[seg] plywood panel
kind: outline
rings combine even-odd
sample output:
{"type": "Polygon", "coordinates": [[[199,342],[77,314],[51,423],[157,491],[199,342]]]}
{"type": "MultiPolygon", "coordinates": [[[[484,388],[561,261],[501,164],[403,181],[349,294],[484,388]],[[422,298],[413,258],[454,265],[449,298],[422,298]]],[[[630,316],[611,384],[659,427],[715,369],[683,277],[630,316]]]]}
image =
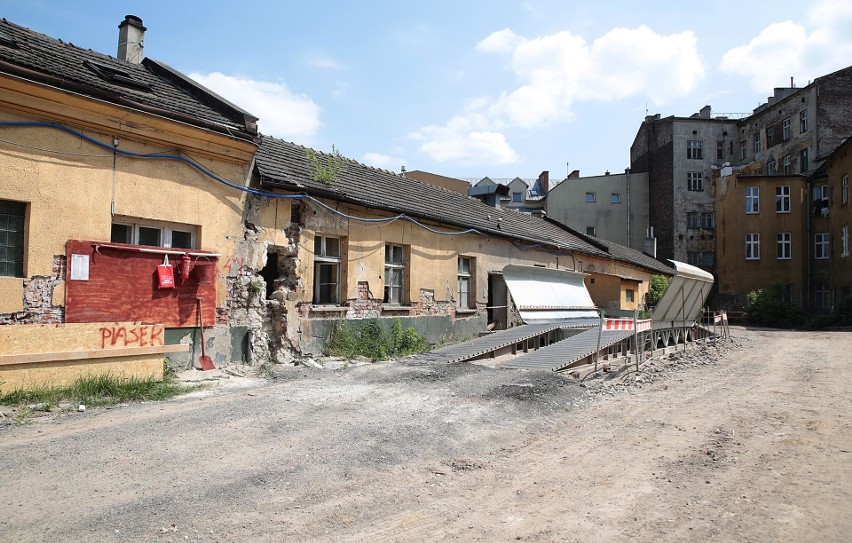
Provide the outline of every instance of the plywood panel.
{"type": "MultiPolygon", "coordinates": [[[[18,389],[27,389],[37,387],[59,387],[71,385],[76,379],[86,376],[108,374],[117,378],[163,378],[163,354],[148,354],[147,355],[125,356],[85,361],[61,361],[34,363],[10,366],[0,366],[0,393],[5,393],[18,389]]],[[[117,356],[121,351],[116,351],[117,356]]]]}
{"type": "MultiPolygon", "coordinates": [[[[160,290],[157,286],[156,267],[163,262],[163,255],[139,252],[134,245],[123,248],[102,247],[96,251],[97,242],[72,240],[67,242],[67,254],[69,262],[66,279],[66,322],[73,323],[118,321],[130,321],[150,323],[162,323],[167,327],[198,327],[197,298],[203,298],[204,322],[209,326],[215,323],[216,283],[199,284],[195,270],[185,282],[179,278],[176,269],[176,288],[160,290]],[[72,268],[70,264],[72,254],[89,255],[89,280],[70,280],[72,268]]],[[[176,257],[170,257],[170,263],[177,265],[176,257]]]]}
{"type": "Polygon", "coordinates": [[[164,326],[160,324],[145,324],[130,322],[101,322],[99,323],[27,325],[0,326],[0,354],[5,355],[40,353],[66,351],[86,351],[100,349],[122,349],[130,347],[164,346],[164,326]]]}

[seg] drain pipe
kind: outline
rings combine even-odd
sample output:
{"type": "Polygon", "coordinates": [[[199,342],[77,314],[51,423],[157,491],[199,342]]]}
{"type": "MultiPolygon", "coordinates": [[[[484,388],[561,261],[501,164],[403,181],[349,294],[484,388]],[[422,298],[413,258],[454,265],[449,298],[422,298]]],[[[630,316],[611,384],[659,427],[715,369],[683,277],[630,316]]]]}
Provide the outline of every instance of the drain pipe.
{"type": "Polygon", "coordinates": [[[631,203],[630,180],[630,167],[625,168],[626,180],[626,199],[627,221],[626,233],[627,237],[627,246],[633,248],[631,234],[631,203]]]}

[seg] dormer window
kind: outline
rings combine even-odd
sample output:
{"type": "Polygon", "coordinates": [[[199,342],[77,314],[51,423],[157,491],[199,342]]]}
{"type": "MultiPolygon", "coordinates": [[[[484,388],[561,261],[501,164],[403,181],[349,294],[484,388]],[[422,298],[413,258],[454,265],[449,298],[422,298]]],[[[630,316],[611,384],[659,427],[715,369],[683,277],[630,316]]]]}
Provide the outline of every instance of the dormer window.
{"type": "Polygon", "coordinates": [[[94,73],[106,81],[123,85],[150,92],[152,86],[135,78],[128,72],[90,60],[85,60],[82,64],[94,73]]]}

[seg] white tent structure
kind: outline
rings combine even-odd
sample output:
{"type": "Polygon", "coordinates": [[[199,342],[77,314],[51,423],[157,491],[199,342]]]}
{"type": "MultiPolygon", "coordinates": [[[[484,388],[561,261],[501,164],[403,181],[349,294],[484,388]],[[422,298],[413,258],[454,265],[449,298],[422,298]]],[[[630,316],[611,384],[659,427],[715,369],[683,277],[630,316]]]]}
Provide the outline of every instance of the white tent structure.
{"type": "Polygon", "coordinates": [[[700,314],[702,308],[712,288],[714,281],[712,274],[694,266],[685,263],[669,260],[677,271],[664,295],[652,312],[653,328],[689,327],[693,325],[700,314]]]}
{"type": "Polygon", "coordinates": [[[558,324],[563,327],[577,327],[594,326],[599,324],[599,314],[583,281],[587,274],[577,272],[533,266],[507,265],[502,270],[503,277],[523,321],[528,324],[558,324]]]}

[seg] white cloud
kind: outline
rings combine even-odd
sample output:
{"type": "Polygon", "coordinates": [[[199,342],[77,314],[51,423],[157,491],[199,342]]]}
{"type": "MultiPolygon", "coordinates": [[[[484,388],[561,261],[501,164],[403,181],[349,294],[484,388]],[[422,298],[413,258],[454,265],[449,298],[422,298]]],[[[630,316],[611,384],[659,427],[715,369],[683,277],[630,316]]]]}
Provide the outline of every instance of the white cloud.
{"type": "Polygon", "coordinates": [[[207,74],[191,73],[190,77],[242,108],[259,117],[259,126],[262,133],[307,144],[316,133],[321,125],[320,120],[321,109],[308,95],[292,92],[286,84],[254,80],[226,75],[218,72],[207,74]]]}
{"type": "Polygon", "coordinates": [[[488,128],[489,122],[485,116],[477,114],[469,114],[455,117],[444,126],[430,125],[408,135],[413,139],[422,141],[419,150],[438,162],[457,162],[461,164],[511,164],[519,159],[517,152],[511,147],[502,133],[488,128]]]}
{"type": "Polygon", "coordinates": [[[361,161],[363,163],[370,166],[391,171],[398,171],[401,166],[407,166],[407,161],[403,158],[390,156],[385,154],[374,152],[367,152],[362,156],[361,161]]]}
{"type": "Polygon", "coordinates": [[[654,102],[660,104],[691,92],[705,74],[695,35],[689,32],[662,36],[644,25],[635,29],[616,28],[590,43],[583,38],[568,31],[532,38],[521,37],[508,28],[492,33],[476,45],[478,51],[511,55],[510,69],[519,82],[517,88],[505,90],[495,97],[475,98],[466,105],[466,113],[455,117],[442,126],[430,125],[410,134],[411,138],[423,140],[420,150],[435,160],[486,164],[493,163],[508,164],[519,158],[506,139],[505,132],[514,127],[532,129],[573,117],[572,106],[577,101],[616,101],[643,94],[654,102]]]}
{"type": "Polygon", "coordinates": [[[804,24],[791,21],[773,23],[765,28],[747,44],[732,48],[724,54],[719,68],[726,73],[749,77],[753,90],[762,91],[778,86],[788,86],[790,76],[796,76],[802,85],[806,81],[847,66],[852,55],[852,35],[848,32],[852,25],[852,3],[847,1],[827,0],[816,4],[809,9],[804,24]]]}
{"type": "Polygon", "coordinates": [[[506,28],[499,31],[494,32],[477,44],[476,49],[480,51],[487,52],[504,53],[511,52],[523,39],[515,34],[511,29],[506,28]]]}

